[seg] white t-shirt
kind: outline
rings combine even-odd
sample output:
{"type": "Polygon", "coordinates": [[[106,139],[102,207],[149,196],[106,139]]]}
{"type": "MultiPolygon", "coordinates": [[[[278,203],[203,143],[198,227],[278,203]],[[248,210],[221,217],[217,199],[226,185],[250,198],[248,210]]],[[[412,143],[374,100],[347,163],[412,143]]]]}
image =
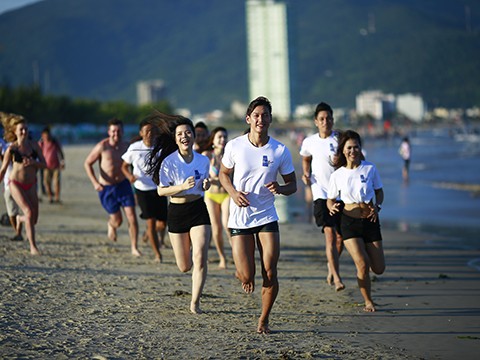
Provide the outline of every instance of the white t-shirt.
{"type": "MultiPolygon", "coordinates": [[[[11,162],[10,162],[9,166],[8,166],[4,176],[3,182],[4,184],[4,188],[6,191],[9,187],[9,177],[13,167],[11,162]]],[[[4,141],[4,140],[0,138],[0,143],[2,156],[4,156],[6,151],[11,144],[10,142],[8,143],[4,141]]]]}
{"type": "Polygon", "coordinates": [[[251,144],[247,134],[229,141],[226,145],[222,163],[228,169],[234,168],[233,175],[233,185],[236,190],[247,192],[246,196],[250,203],[248,207],[238,207],[231,198],[230,203],[230,208],[228,224],[229,228],[245,229],[263,225],[279,220],[274,206],[275,196],[263,185],[277,180],[277,175],[287,175],[295,171],[290,151],[285,145],[270,137],[268,143],[262,147],[256,147],[251,144]]]}
{"type": "Polygon", "coordinates": [[[303,140],[300,151],[300,155],[304,157],[312,157],[311,166],[311,175],[310,177],[313,200],[320,199],[327,199],[328,186],[330,177],[335,169],[331,164],[337,151],[338,143],[338,135],[336,132],[332,132],[328,138],[321,138],[318,133],[309,136],[303,140]]]}
{"type": "Polygon", "coordinates": [[[375,194],[375,190],[381,189],[383,186],[378,172],[374,164],[367,161],[361,161],[361,163],[356,169],[347,169],[345,166],[338,169],[331,175],[328,190],[328,199],[335,199],[339,196],[342,201],[346,204],[359,203],[369,203],[373,198],[375,194]]]}
{"type": "Polygon", "coordinates": [[[193,160],[187,164],[177,150],[165,158],[162,162],[159,174],[159,186],[170,186],[183,184],[190,176],[195,176],[195,186],[190,189],[181,192],[175,195],[177,196],[194,195],[204,195],[203,184],[203,180],[209,177],[209,168],[210,164],[209,159],[205,156],[193,151],[193,160]]]}
{"type": "Polygon", "coordinates": [[[142,191],[146,191],[155,190],[157,186],[150,175],[146,174],[147,167],[146,163],[147,155],[151,152],[152,148],[145,145],[142,139],[130,145],[127,150],[122,156],[122,159],[127,163],[133,165],[133,175],[137,177],[137,180],[133,184],[135,188],[142,191]]]}

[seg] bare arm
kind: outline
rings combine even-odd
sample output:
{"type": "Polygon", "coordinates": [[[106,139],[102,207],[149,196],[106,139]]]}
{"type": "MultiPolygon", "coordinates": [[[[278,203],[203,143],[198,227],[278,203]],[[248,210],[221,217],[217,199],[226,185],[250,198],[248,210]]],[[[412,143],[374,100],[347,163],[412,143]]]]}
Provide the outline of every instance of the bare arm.
{"type": "Polygon", "coordinates": [[[121,166],[121,170],[124,175],[129,181],[129,182],[133,184],[137,179],[138,178],[134,175],[133,174],[131,170],[131,165],[124,161],[123,162],[121,166]]]}
{"type": "Polygon", "coordinates": [[[276,181],[271,182],[264,185],[274,194],[291,195],[297,191],[296,177],[295,172],[286,175],[282,175],[282,179],[284,180],[285,184],[281,185],[276,181]]]}
{"type": "Polygon", "coordinates": [[[10,147],[8,147],[3,157],[2,166],[1,164],[0,173],[0,182],[4,180],[5,172],[6,174],[7,169],[11,162],[11,156],[10,147]]]}
{"type": "Polygon", "coordinates": [[[157,188],[157,192],[159,196],[173,196],[185,190],[187,190],[194,187],[195,185],[195,180],[194,176],[190,176],[192,177],[187,178],[184,183],[178,185],[164,186],[158,186],[157,188]]]}
{"type": "Polygon", "coordinates": [[[311,174],[311,168],[312,156],[303,156],[302,159],[302,167],[303,171],[302,180],[305,185],[310,186],[311,184],[310,178],[311,174]]]}
{"type": "Polygon", "coordinates": [[[249,202],[247,198],[248,192],[237,191],[234,187],[232,181],[231,177],[233,173],[234,169],[230,169],[226,168],[222,163],[219,174],[219,179],[221,184],[233,200],[237,206],[241,207],[245,207],[249,205],[249,202]]]}
{"type": "Polygon", "coordinates": [[[103,189],[103,187],[99,182],[95,174],[95,172],[93,168],[93,164],[98,161],[100,161],[102,149],[102,143],[98,143],[92,150],[87,157],[84,163],[84,167],[87,174],[95,190],[99,191],[103,189]]]}

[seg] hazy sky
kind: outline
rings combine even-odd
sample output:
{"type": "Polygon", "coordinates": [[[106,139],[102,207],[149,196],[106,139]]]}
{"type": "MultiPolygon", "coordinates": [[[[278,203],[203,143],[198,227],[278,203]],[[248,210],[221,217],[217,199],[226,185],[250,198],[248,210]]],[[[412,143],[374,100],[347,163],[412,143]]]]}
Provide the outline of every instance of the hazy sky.
{"type": "Polygon", "coordinates": [[[31,3],[37,2],[42,0],[0,0],[0,14],[4,13],[6,11],[15,9],[31,3]]]}

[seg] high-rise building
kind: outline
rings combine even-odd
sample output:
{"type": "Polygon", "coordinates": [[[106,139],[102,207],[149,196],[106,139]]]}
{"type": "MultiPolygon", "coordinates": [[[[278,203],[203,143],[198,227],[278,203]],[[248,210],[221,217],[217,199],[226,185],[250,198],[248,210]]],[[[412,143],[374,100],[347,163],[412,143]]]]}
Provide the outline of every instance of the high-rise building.
{"type": "Polygon", "coordinates": [[[141,81],[137,83],[137,100],[139,105],[151,104],[166,99],[166,87],[164,81],[160,80],[150,80],[146,81],[141,81]]]}
{"type": "Polygon", "coordinates": [[[287,7],[285,3],[272,0],[246,0],[246,15],[249,92],[250,100],[260,96],[265,96],[271,101],[274,115],[281,121],[286,121],[291,117],[293,107],[291,93],[290,65],[287,23],[287,7]]]}

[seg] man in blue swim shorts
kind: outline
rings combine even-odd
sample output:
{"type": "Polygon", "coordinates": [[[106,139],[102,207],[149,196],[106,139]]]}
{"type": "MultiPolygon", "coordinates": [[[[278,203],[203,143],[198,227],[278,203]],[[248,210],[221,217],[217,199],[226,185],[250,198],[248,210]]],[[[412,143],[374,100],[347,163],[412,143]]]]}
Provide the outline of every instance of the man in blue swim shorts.
{"type": "Polygon", "coordinates": [[[123,208],[128,221],[132,255],[137,256],[142,256],[137,246],[138,234],[138,224],[135,209],[135,201],[132,189],[121,168],[123,162],[122,157],[128,147],[128,143],[122,140],[123,134],[123,123],[117,119],[111,119],[108,123],[108,137],[97,143],[85,160],[84,166],[93,186],[98,193],[102,205],[109,215],[108,226],[108,238],[113,241],[117,241],[117,230],[123,222],[121,208],[123,208]],[[100,167],[100,178],[98,179],[93,168],[93,166],[98,160],[100,167]]]}

